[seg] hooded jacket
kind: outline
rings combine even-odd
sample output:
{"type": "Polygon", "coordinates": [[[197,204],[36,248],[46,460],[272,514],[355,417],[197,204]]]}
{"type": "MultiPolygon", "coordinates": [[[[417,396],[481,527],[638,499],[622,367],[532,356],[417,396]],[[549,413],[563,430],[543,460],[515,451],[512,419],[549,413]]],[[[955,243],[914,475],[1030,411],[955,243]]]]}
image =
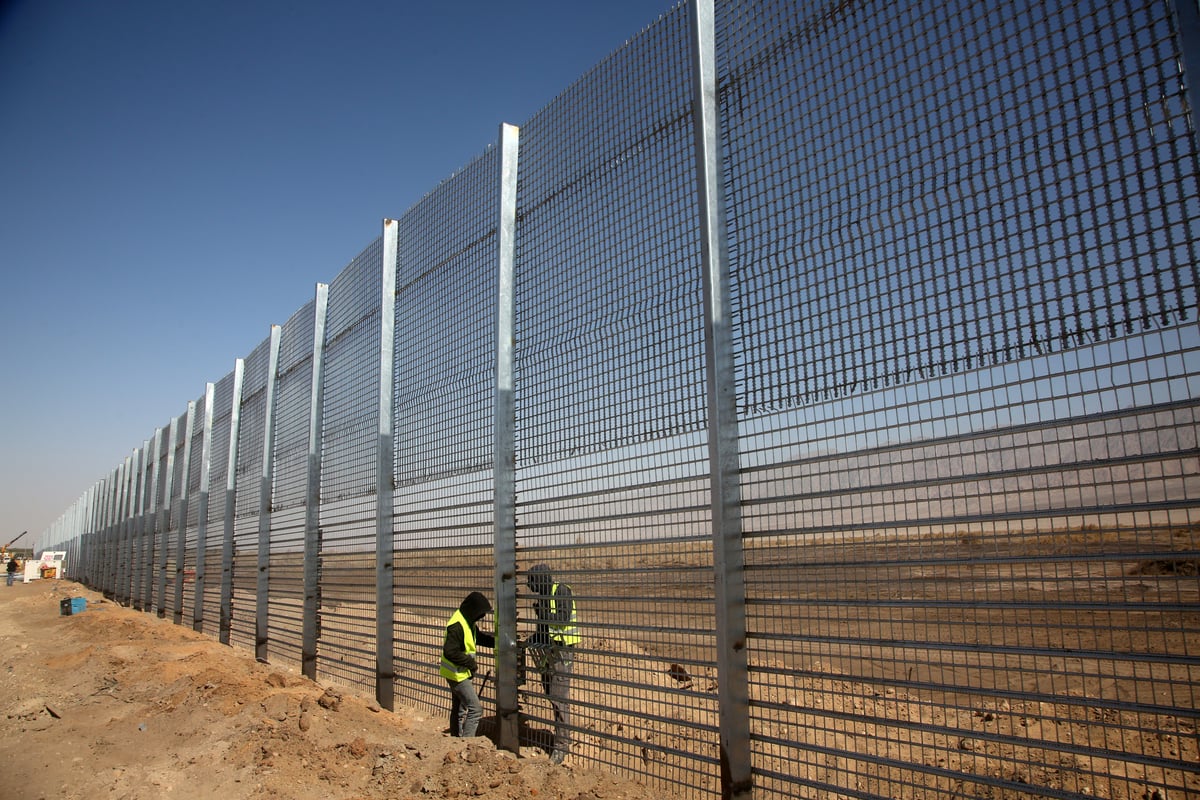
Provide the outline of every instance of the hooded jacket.
{"type": "Polygon", "coordinates": [[[458,609],[447,623],[442,656],[442,675],[451,680],[465,680],[466,677],[457,677],[466,673],[467,677],[474,674],[478,666],[474,655],[477,646],[494,647],[494,636],[477,630],[477,623],[492,610],[491,604],[484,595],[478,592],[471,592],[464,600],[458,609]]]}

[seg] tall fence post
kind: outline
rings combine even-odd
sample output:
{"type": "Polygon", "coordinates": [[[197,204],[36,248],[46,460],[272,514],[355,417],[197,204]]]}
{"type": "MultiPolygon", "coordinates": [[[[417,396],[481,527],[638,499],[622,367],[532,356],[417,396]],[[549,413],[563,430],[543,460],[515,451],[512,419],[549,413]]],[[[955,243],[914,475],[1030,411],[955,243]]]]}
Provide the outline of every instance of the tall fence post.
{"type": "Polygon", "coordinates": [[[517,175],[519,144],[519,128],[504,123],[500,128],[499,214],[497,232],[498,282],[497,299],[497,356],[494,437],[494,544],[496,563],[496,654],[497,668],[496,700],[498,723],[498,747],[519,753],[519,710],[517,681],[518,659],[516,618],[517,614],[515,496],[514,299],[514,267],[517,175]]]}
{"type": "Polygon", "coordinates": [[[175,548],[175,578],[173,608],[173,620],[175,624],[183,624],[183,590],[187,519],[190,500],[190,487],[189,482],[195,421],[195,401],[188,401],[185,430],[183,463],[180,470],[181,480],[180,506],[177,522],[175,548]]]}
{"type": "Polygon", "coordinates": [[[158,577],[157,581],[158,617],[165,618],[166,613],[166,576],[169,539],[174,502],[173,489],[175,453],[178,442],[178,417],[172,417],[169,428],[166,472],[163,483],[163,498],[160,516],[159,532],[160,536],[158,577]]]}
{"type": "Polygon", "coordinates": [[[692,0],[693,109],[704,277],[708,437],[711,484],[717,654],[721,785],[723,798],[750,798],[753,788],[749,736],[748,658],[746,651],[745,599],[734,365],[728,291],[729,278],[722,182],[713,0],[692,0]]]}
{"type": "Polygon", "coordinates": [[[205,390],[205,404],[203,421],[198,508],[196,563],[194,574],[193,616],[192,627],[197,632],[203,632],[203,601],[205,584],[209,506],[211,467],[214,386],[213,382],[207,382],[205,390]]]}
{"type": "Polygon", "coordinates": [[[230,438],[224,507],[221,562],[221,576],[218,633],[219,641],[227,646],[230,642],[232,619],[232,567],[236,506],[238,446],[240,432],[240,411],[242,400],[244,373],[244,360],[240,358],[235,360],[230,421],[230,438]]]}
{"type": "Polygon", "coordinates": [[[310,410],[310,420],[308,444],[304,548],[304,589],[302,631],[302,674],[311,679],[316,679],[317,646],[320,634],[319,624],[321,536],[320,524],[321,450],[322,446],[325,332],[328,301],[328,285],[317,283],[315,291],[314,326],[310,410]]]}
{"type": "Polygon", "coordinates": [[[274,425],[277,377],[281,332],[281,325],[271,325],[269,353],[265,392],[263,455],[259,489],[255,633],[255,656],[258,661],[268,660],[269,642],[269,577],[272,493],[274,452],[274,425]]]}
{"type": "Polygon", "coordinates": [[[394,709],[394,547],[393,524],[394,451],[393,384],[395,339],[396,265],[398,254],[398,221],[386,218],[383,222],[380,327],[379,419],[376,475],[376,699],[380,706],[390,711],[394,709]]]}

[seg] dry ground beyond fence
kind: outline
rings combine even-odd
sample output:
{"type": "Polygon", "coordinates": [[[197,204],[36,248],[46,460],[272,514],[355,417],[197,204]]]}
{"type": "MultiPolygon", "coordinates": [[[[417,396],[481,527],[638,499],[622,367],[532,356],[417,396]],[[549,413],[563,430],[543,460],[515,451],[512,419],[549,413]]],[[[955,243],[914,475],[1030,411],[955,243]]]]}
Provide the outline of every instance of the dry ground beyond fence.
{"type": "MultiPolygon", "coordinates": [[[[972,775],[1104,798],[1151,797],[1184,787],[1200,796],[1200,761],[1194,709],[1200,708],[1200,688],[1193,679],[1200,611],[1197,528],[1164,527],[1149,531],[1082,529],[987,535],[957,531],[875,539],[856,537],[751,542],[746,551],[750,623],[752,731],[760,796],[821,796],[822,785],[847,785],[883,797],[1024,796],[1022,792],[978,783],[972,775]],[[1099,670],[1094,654],[1109,654],[1099,670]]],[[[712,563],[691,541],[580,548],[521,556],[572,566],[571,581],[582,605],[586,639],[578,658],[573,696],[583,730],[575,753],[583,760],[628,772],[664,787],[692,786],[702,794],[717,793],[717,677],[711,665],[712,563]],[[671,634],[643,624],[683,598],[691,631],[671,634]]],[[[492,582],[490,550],[399,554],[397,629],[398,693],[427,697],[445,610],[457,604],[463,589],[438,577],[458,573],[487,591],[492,582]]],[[[373,637],[373,557],[328,555],[322,565],[335,578],[323,592],[323,630],[336,620],[336,641],[367,642],[373,637]]],[[[373,685],[371,652],[320,650],[320,669],[368,696],[373,685]]],[[[522,707],[536,719],[549,717],[544,700],[531,683],[523,686],[522,707]]],[[[271,573],[285,585],[298,584],[297,567],[280,558],[271,573]]],[[[242,593],[234,613],[252,613],[252,598],[242,593]]],[[[535,724],[525,732],[534,739],[545,734],[535,724]]]]}

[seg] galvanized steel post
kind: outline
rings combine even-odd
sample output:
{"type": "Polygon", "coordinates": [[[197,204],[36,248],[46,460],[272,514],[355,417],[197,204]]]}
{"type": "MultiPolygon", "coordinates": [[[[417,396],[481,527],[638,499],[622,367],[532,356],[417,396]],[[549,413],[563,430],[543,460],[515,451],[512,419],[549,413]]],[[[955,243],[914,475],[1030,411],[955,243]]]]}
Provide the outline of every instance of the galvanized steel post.
{"type": "Polygon", "coordinates": [[[230,420],[229,447],[222,538],[220,599],[219,604],[219,641],[224,644],[230,644],[232,618],[232,567],[236,502],[238,454],[238,444],[240,433],[240,411],[242,400],[244,373],[244,359],[235,359],[230,420]]]}
{"type": "Polygon", "coordinates": [[[277,377],[281,332],[281,325],[272,325],[270,329],[269,353],[265,392],[263,455],[259,491],[255,636],[255,657],[261,661],[267,661],[269,648],[269,576],[274,440],[274,425],[277,377]]]}
{"type": "Polygon", "coordinates": [[[203,632],[203,601],[205,581],[205,566],[207,547],[212,441],[214,386],[213,382],[207,382],[205,389],[202,437],[202,450],[200,467],[196,553],[196,564],[194,574],[193,612],[192,627],[197,632],[203,632]]]}
{"type": "Polygon", "coordinates": [[[378,406],[379,420],[377,449],[376,484],[376,699],[380,706],[390,711],[394,708],[394,572],[393,498],[394,476],[394,343],[396,291],[396,269],[398,254],[398,220],[384,219],[383,223],[380,310],[380,361],[378,406]]]}
{"type": "Polygon", "coordinates": [[[498,723],[498,747],[519,753],[519,709],[517,685],[518,656],[516,619],[517,615],[515,504],[514,301],[514,265],[519,128],[504,123],[500,128],[500,167],[498,195],[497,257],[498,265],[497,318],[497,347],[494,436],[494,546],[496,562],[496,654],[497,670],[496,699],[498,723]]]}
{"type": "Polygon", "coordinates": [[[723,196],[713,0],[692,0],[693,112],[704,282],[708,428],[713,533],[721,784],[723,798],[750,798],[753,787],[749,736],[748,661],[746,650],[745,601],[741,527],[738,440],[732,337],[728,291],[729,277],[723,196]]]}
{"type": "Polygon", "coordinates": [[[313,345],[308,449],[304,547],[304,590],[302,626],[302,673],[311,679],[316,679],[317,646],[320,633],[319,627],[321,534],[320,525],[321,451],[322,446],[325,332],[328,302],[328,285],[319,283],[315,287],[313,345]]]}

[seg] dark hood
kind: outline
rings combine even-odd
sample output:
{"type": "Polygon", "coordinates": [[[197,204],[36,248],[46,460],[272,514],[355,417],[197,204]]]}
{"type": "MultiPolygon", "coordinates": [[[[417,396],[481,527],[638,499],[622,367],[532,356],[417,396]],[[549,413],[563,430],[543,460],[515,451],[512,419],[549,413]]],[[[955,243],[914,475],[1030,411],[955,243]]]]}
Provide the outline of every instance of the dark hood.
{"type": "Polygon", "coordinates": [[[468,622],[473,623],[477,621],[492,611],[492,607],[490,603],[484,595],[478,592],[471,592],[460,605],[459,609],[463,616],[468,622]]]}
{"type": "Polygon", "coordinates": [[[537,564],[531,568],[527,576],[527,584],[530,590],[536,594],[543,595],[549,595],[554,584],[550,568],[545,564],[537,564]]]}

